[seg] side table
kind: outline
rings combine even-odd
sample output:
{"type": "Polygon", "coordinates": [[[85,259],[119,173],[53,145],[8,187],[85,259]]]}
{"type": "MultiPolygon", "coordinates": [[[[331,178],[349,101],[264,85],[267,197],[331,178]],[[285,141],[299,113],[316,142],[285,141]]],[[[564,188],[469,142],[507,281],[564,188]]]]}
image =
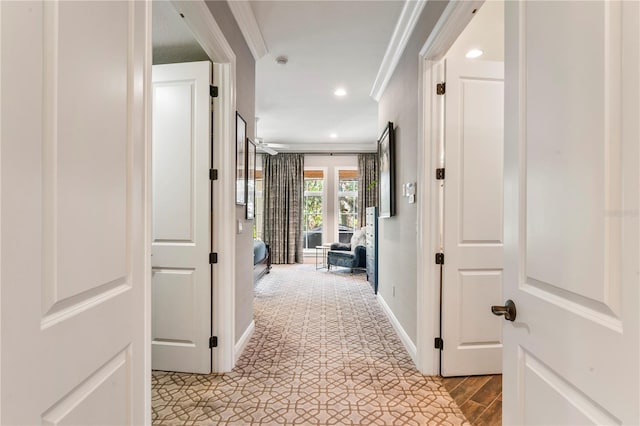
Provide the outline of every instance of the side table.
{"type": "Polygon", "coordinates": [[[323,244],[315,247],[315,264],[316,270],[321,269],[327,268],[327,252],[330,250],[331,244],[323,244]],[[318,262],[318,257],[320,254],[320,262],[318,262]]]}

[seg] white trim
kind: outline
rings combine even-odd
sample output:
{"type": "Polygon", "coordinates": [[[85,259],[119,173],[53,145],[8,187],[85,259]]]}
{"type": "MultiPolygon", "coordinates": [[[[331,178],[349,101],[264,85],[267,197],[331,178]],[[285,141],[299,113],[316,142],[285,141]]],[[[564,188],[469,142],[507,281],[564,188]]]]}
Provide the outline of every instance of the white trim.
{"type": "Polygon", "coordinates": [[[152,205],[152,124],[152,67],[153,63],[152,56],[152,11],[153,5],[151,4],[145,9],[145,30],[146,38],[145,42],[144,87],[144,105],[145,123],[144,174],[145,178],[144,189],[144,227],[143,231],[144,245],[144,268],[146,272],[144,282],[144,359],[143,363],[145,388],[144,393],[144,425],[152,424],[152,396],[151,387],[152,379],[151,375],[152,365],[152,294],[151,279],[152,205]]]}
{"type": "Polygon", "coordinates": [[[431,259],[439,249],[440,224],[439,219],[442,202],[439,196],[439,186],[434,177],[434,171],[440,164],[440,143],[439,134],[442,118],[438,108],[439,100],[433,89],[434,84],[444,78],[443,65],[438,63],[444,56],[472,18],[474,10],[482,6],[483,0],[452,1],[448,4],[425,43],[419,54],[419,104],[418,158],[423,167],[419,167],[418,182],[419,193],[418,202],[418,211],[417,280],[417,303],[416,364],[421,374],[436,375],[439,371],[440,358],[438,351],[433,348],[432,341],[440,335],[439,270],[432,262],[423,262],[423,259],[431,259]]]}
{"type": "Polygon", "coordinates": [[[343,143],[322,142],[310,143],[288,142],[278,142],[274,141],[269,144],[278,144],[278,146],[273,148],[279,153],[293,152],[298,153],[302,152],[307,153],[320,153],[326,155],[343,152],[350,153],[373,152],[377,152],[377,142],[343,143]]]}
{"type": "Polygon", "coordinates": [[[245,0],[228,0],[227,2],[232,13],[255,60],[257,61],[269,52],[263,37],[261,31],[249,2],[245,0]]]}
{"type": "Polygon", "coordinates": [[[414,363],[416,363],[417,355],[417,351],[416,346],[410,338],[394,314],[381,295],[377,293],[376,298],[397,334],[414,363]]]}
{"type": "Polygon", "coordinates": [[[375,101],[379,101],[404,51],[420,15],[426,4],[427,0],[422,0],[412,1],[406,0],[398,20],[371,90],[370,95],[375,101]]]}
{"type": "Polygon", "coordinates": [[[255,329],[255,322],[251,320],[251,322],[238,341],[235,345],[235,352],[234,359],[235,363],[237,363],[242,353],[245,349],[254,333],[255,329]]]}
{"type": "Polygon", "coordinates": [[[452,45],[466,27],[473,17],[474,10],[478,10],[485,0],[471,0],[469,1],[450,1],[441,15],[425,43],[419,54],[420,57],[434,61],[442,59],[452,45]]]}
{"type": "Polygon", "coordinates": [[[221,207],[216,210],[213,222],[213,233],[212,250],[221,254],[220,261],[213,269],[212,332],[218,337],[219,345],[217,349],[212,351],[212,367],[214,372],[224,372],[231,371],[235,365],[235,323],[236,243],[235,226],[228,226],[236,222],[235,207],[235,168],[230,165],[235,165],[235,144],[228,142],[235,140],[236,80],[236,56],[206,4],[203,0],[185,2],[173,0],[172,4],[178,12],[183,14],[185,22],[203,49],[214,63],[213,68],[213,84],[219,87],[219,95],[214,102],[214,122],[213,167],[219,170],[219,179],[213,191],[213,204],[221,207]]]}

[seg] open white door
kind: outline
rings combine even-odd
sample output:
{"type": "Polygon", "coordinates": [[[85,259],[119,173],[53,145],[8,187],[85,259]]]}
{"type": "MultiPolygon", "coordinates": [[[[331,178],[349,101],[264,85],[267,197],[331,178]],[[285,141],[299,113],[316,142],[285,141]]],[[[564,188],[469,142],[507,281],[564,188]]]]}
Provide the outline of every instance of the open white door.
{"type": "Polygon", "coordinates": [[[504,65],[500,62],[465,60],[445,60],[446,86],[445,103],[445,140],[444,144],[446,177],[444,181],[444,254],[442,300],[442,331],[443,347],[441,359],[441,375],[448,376],[501,373],[502,369],[502,344],[501,321],[487,309],[488,305],[500,304],[502,297],[503,261],[503,132],[504,65]]]}
{"type": "Polygon", "coordinates": [[[1,423],[9,425],[108,424],[113,425],[142,424],[148,421],[148,367],[146,361],[149,347],[145,331],[145,289],[149,275],[145,204],[146,170],[146,133],[145,95],[149,49],[149,4],[145,2],[1,2],[1,152],[1,282],[1,423]]]}
{"type": "Polygon", "coordinates": [[[208,345],[211,334],[211,267],[209,261],[211,246],[211,183],[209,176],[211,157],[210,92],[211,62],[206,61],[153,66],[153,78],[152,207],[152,365],[153,369],[197,373],[211,373],[211,350],[208,345]]]}
{"type": "Polygon", "coordinates": [[[516,303],[516,320],[504,322],[504,354],[503,419],[505,424],[529,425],[640,424],[639,279],[639,149],[640,3],[608,1],[590,2],[506,2],[505,227],[505,259],[504,298],[516,303]]]}

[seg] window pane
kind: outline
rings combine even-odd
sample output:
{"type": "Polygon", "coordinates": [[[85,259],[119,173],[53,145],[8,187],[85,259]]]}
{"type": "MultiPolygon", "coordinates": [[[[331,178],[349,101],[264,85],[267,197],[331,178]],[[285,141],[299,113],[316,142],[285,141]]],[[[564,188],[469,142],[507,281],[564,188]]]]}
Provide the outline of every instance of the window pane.
{"type": "Polygon", "coordinates": [[[310,177],[305,177],[304,182],[304,201],[303,248],[313,248],[322,244],[323,220],[323,187],[324,181],[321,177],[323,172],[309,171],[305,171],[305,175],[310,177]]]}
{"type": "Polygon", "coordinates": [[[357,208],[357,198],[352,196],[339,196],[339,208],[341,213],[355,213],[357,208]]]}

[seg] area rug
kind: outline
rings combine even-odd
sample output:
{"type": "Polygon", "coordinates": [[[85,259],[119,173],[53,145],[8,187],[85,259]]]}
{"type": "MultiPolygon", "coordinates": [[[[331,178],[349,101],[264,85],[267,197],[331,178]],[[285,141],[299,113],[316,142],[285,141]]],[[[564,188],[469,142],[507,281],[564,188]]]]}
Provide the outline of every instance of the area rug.
{"type": "Polygon", "coordinates": [[[458,407],[447,392],[439,378],[422,376],[417,370],[379,305],[363,274],[352,275],[344,270],[332,271],[316,270],[314,265],[277,265],[256,284],[254,306],[255,332],[234,370],[225,374],[200,375],[164,372],[152,372],[152,420],[156,425],[457,425],[468,424],[458,407]]]}

